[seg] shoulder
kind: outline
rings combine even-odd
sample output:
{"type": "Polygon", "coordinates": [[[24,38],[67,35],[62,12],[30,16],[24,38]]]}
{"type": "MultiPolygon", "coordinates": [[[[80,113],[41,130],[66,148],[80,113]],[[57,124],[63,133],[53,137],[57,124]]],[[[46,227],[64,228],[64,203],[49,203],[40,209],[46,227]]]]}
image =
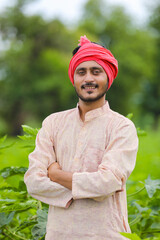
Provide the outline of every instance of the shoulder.
{"type": "Polygon", "coordinates": [[[117,139],[121,139],[123,143],[124,142],[127,141],[127,143],[131,145],[134,144],[136,145],[134,146],[138,146],[138,141],[137,130],[134,124],[131,120],[124,116],[118,113],[111,110],[110,111],[110,119],[112,119],[112,122],[111,120],[108,129],[108,131],[110,135],[110,139],[114,140],[117,139]]]}
{"type": "Polygon", "coordinates": [[[124,127],[122,126],[126,127],[128,126],[129,128],[133,128],[134,130],[136,129],[134,123],[129,119],[121,114],[110,109],[109,113],[111,121],[111,123],[112,127],[116,129],[119,128],[124,127]]]}
{"type": "Polygon", "coordinates": [[[74,119],[73,115],[75,114],[76,108],[72,108],[74,109],[71,109],[59,112],[53,113],[48,116],[44,119],[42,123],[42,128],[40,129],[42,129],[46,132],[53,137],[53,133],[55,136],[59,130],[63,125],[68,118],[74,119]]]}
{"type": "Polygon", "coordinates": [[[74,109],[69,109],[67,110],[54,113],[51,114],[44,119],[42,125],[48,124],[52,124],[55,123],[53,124],[59,123],[63,120],[74,114],[76,110],[76,108],[72,108],[74,109]]]}

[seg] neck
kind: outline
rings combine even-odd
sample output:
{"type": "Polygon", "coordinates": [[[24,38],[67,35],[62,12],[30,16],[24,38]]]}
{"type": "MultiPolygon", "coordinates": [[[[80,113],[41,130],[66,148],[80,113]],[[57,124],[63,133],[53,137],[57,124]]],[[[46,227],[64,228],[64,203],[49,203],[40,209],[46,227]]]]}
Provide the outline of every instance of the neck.
{"type": "Polygon", "coordinates": [[[80,116],[83,122],[85,119],[85,114],[90,111],[101,107],[105,104],[105,97],[102,99],[98,99],[100,100],[93,102],[95,101],[91,102],[85,102],[80,99],[79,100],[79,104],[80,116]]]}

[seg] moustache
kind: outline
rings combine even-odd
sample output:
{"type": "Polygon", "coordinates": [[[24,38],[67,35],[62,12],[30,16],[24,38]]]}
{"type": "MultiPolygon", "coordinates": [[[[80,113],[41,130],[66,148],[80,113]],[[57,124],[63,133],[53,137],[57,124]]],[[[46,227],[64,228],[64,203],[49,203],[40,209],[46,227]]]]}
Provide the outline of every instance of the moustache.
{"type": "Polygon", "coordinates": [[[93,87],[98,88],[98,84],[88,83],[84,84],[80,87],[83,89],[85,89],[85,87],[93,87]]]}

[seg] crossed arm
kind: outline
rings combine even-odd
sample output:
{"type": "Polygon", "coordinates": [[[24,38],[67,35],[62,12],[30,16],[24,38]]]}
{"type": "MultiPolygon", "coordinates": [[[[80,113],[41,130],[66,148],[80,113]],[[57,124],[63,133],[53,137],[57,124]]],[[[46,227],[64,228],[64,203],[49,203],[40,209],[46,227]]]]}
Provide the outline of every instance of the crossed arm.
{"type": "Polygon", "coordinates": [[[69,172],[63,171],[60,166],[57,162],[55,162],[51,164],[48,169],[48,177],[49,177],[51,181],[55,182],[71,190],[72,190],[72,177],[73,173],[69,172]]]}
{"type": "Polygon", "coordinates": [[[29,168],[24,177],[28,192],[33,197],[41,201],[54,206],[63,207],[68,207],[68,202],[72,199],[78,199],[89,198],[96,199],[105,197],[114,192],[121,191],[126,180],[133,169],[135,164],[138,142],[135,127],[129,124],[123,125],[117,128],[115,133],[109,143],[102,159],[102,161],[97,170],[97,172],[69,172],[62,170],[60,165],[56,162],[53,163],[53,159],[56,160],[55,152],[53,150],[53,143],[49,134],[49,126],[46,130],[46,125],[43,125],[43,127],[39,132],[36,139],[36,149],[30,154],[29,159],[30,163],[29,168]],[[120,131],[121,135],[115,135],[120,131]]]}

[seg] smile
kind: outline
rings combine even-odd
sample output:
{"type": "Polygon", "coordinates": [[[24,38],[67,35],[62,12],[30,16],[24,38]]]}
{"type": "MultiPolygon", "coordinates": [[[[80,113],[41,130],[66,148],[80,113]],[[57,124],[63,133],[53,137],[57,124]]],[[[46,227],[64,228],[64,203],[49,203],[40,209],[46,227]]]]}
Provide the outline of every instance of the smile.
{"type": "Polygon", "coordinates": [[[81,88],[84,89],[89,90],[93,90],[97,88],[99,86],[97,84],[93,85],[89,85],[85,84],[86,85],[82,85],[81,88]]]}
{"type": "Polygon", "coordinates": [[[92,89],[95,89],[95,87],[85,87],[85,89],[90,89],[88,90],[92,89]]]}

